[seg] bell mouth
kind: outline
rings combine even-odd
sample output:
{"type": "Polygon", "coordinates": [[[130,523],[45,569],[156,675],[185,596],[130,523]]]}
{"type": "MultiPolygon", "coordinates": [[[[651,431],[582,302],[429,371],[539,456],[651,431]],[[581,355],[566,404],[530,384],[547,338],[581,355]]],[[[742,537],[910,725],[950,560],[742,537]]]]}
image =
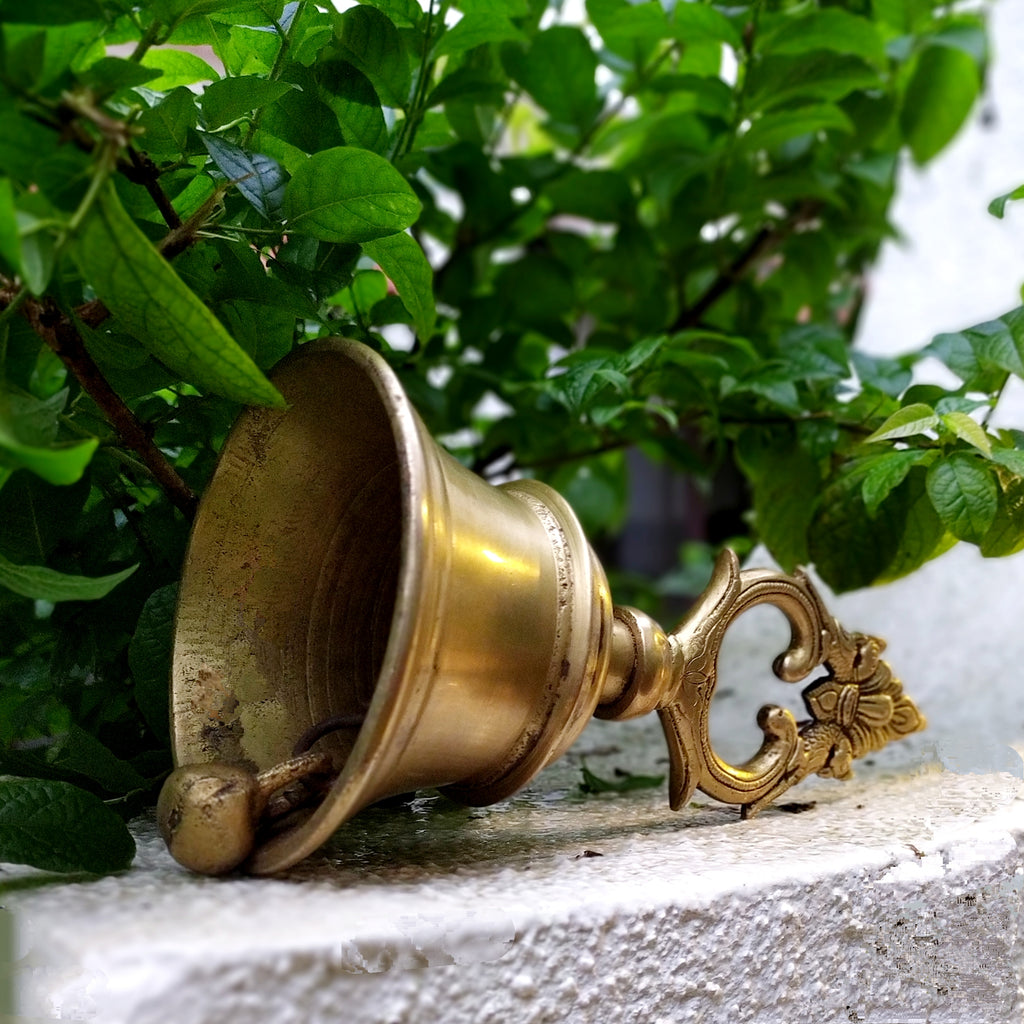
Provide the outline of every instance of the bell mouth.
{"type": "Polygon", "coordinates": [[[273,379],[289,405],[285,410],[246,409],[233,428],[194,524],[181,585],[172,676],[172,732],[176,765],[226,760],[260,772],[291,757],[297,742],[328,718],[347,723],[319,739],[316,749],[329,752],[339,775],[329,794],[304,823],[289,821],[289,831],[271,839],[257,851],[252,870],[273,871],[278,860],[296,861],[296,843],[311,853],[347,816],[388,793],[371,789],[385,774],[375,762],[386,748],[403,745],[396,731],[412,727],[423,692],[400,683],[416,638],[416,609],[430,605],[431,578],[422,572],[426,469],[418,419],[385,362],[361,345],[332,339],[305,344],[275,368],[273,379]]]}

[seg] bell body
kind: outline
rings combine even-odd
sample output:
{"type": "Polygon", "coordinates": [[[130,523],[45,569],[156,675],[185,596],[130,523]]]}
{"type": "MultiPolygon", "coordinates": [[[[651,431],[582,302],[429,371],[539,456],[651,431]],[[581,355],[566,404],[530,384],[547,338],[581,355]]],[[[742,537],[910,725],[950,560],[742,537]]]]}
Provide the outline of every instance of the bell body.
{"type": "Polygon", "coordinates": [[[426,787],[444,787],[465,803],[488,803],[512,793],[572,744],[599,702],[612,648],[612,609],[606,579],[570,509],[552,489],[530,480],[495,488],[469,472],[432,441],[384,360],[361,345],[333,340],[305,345],[275,370],[274,381],[288,402],[287,410],[247,409],[233,429],[194,526],[180,592],[172,687],[174,753],[177,765],[229,762],[260,773],[289,758],[301,737],[326,720],[344,723],[316,743],[331,756],[337,778],[317,809],[288,818],[288,828],[262,839],[248,867],[260,873],[279,870],[311,852],[356,811],[386,796],[426,787]]]}

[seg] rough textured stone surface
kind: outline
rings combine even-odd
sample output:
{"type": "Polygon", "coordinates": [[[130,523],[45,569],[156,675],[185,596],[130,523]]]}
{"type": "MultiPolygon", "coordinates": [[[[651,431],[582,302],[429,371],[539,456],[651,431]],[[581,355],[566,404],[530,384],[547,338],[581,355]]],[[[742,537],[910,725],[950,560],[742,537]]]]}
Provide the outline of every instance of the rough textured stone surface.
{"type": "MultiPolygon", "coordinates": [[[[1014,641],[1024,589],[1024,560],[984,563],[972,549],[957,549],[910,580],[834,601],[841,622],[890,637],[889,658],[929,717],[930,729],[861,763],[850,783],[814,779],[791,792],[795,805],[748,822],[705,799],[675,815],[666,806],[665,789],[586,798],[577,789],[581,760],[596,772],[664,772],[664,747],[655,722],[593,723],[572,753],[519,796],[491,809],[465,809],[428,795],[401,811],[371,810],[342,829],[324,852],[280,880],[192,878],[169,861],[150,822],[136,823],[141,853],[130,873],[97,881],[42,884],[4,895],[20,928],[17,971],[24,1015],[112,1024],[335,1024],[456,1024],[635,1021],[645,1024],[862,1021],[874,1024],[998,1024],[1020,1020],[1018,930],[1024,821],[1020,757],[1008,744],[1024,740],[1024,715],[1014,641]]],[[[759,703],[797,695],[799,688],[772,681],[767,667],[787,635],[781,614],[760,608],[737,623],[729,637],[716,709],[716,733],[755,735],[752,718],[759,703]]],[[[11,868],[6,876],[42,883],[43,878],[11,868]]]]}

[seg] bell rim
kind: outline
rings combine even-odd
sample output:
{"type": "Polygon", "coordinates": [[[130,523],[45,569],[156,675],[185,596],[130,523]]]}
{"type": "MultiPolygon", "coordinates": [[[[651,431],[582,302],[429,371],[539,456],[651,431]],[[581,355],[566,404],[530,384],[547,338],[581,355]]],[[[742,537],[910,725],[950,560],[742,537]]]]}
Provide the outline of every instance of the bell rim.
{"type": "Polygon", "coordinates": [[[320,847],[344,821],[383,795],[373,793],[373,781],[387,773],[380,765],[402,747],[401,732],[412,733],[419,709],[428,696],[426,690],[408,683],[420,644],[416,635],[419,622],[416,609],[435,600],[443,582],[442,574],[427,572],[425,530],[417,520],[417,510],[424,508],[428,482],[427,456],[417,415],[390,366],[379,354],[360,343],[338,337],[309,342],[286,359],[290,362],[305,356],[334,354],[354,363],[373,385],[383,405],[396,447],[400,477],[402,554],[388,640],[367,713],[354,744],[330,789],[305,820],[256,847],[245,868],[253,874],[269,874],[288,868],[320,847]]]}

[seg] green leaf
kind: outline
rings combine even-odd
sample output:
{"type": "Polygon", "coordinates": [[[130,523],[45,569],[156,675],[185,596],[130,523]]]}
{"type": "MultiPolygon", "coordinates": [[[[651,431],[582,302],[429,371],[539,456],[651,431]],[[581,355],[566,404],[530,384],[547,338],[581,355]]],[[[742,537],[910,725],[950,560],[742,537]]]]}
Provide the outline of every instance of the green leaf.
{"type": "Polygon", "coordinates": [[[316,70],[317,80],[321,87],[321,96],[337,117],[346,145],[355,145],[383,155],[387,146],[388,134],[380,101],[370,80],[355,66],[345,61],[330,61],[319,65],[316,70]]]}
{"type": "Polygon", "coordinates": [[[285,192],[283,211],[290,230],[298,229],[326,241],[362,243],[397,233],[412,225],[420,213],[421,205],[406,180],[387,160],[366,150],[350,147],[338,147],[316,153],[296,171],[285,192]]]}
{"type": "Polygon", "coordinates": [[[586,357],[586,361],[570,366],[565,373],[553,376],[546,386],[552,395],[576,417],[581,416],[608,382],[600,375],[600,371],[608,367],[608,359],[583,350],[580,355],[586,357]]]}
{"type": "Polygon", "coordinates": [[[797,444],[795,436],[771,436],[760,430],[748,430],[741,435],[737,455],[753,486],[754,521],[757,534],[779,564],[788,572],[808,560],[807,534],[815,511],[815,502],[822,483],[817,461],[797,444]]]}
{"type": "Polygon", "coordinates": [[[768,110],[783,106],[798,98],[810,101],[838,101],[856,90],[869,89],[880,85],[878,72],[858,57],[840,56],[833,53],[812,53],[795,57],[769,56],[750,68],[747,90],[746,110],[768,110]]]}
{"type": "Polygon", "coordinates": [[[827,103],[805,105],[798,108],[765,114],[753,121],[748,131],[739,137],[739,145],[744,151],[774,148],[796,137],[828,130],[836,130],[852,134],[854,127],[848,116],[837,106],[827,103]]]}
{"type": "Polygon", "coordinates": [[[908,511],[906,504],[898,500],[889,500],[882,504],[873,518],[868,515],[861,496],[864,468],[856,468],[837,477],[821,494],[808,536],[809,555],[823,580],[837,592],[861,588],[872,584],[881,578],[900,550],[908,511]]]}
{"type": "Polygon", "coordinates": [[[507,71],[557,123],[582,129],[588,128],[601,109],[595,82],[597,59],[581,29],[572,26],[556,25],[539,33],[528,48],[513,42],[502,47],[502,60],[507,71]]]}
{"type": "Polygon", "coordinates": [[[103,597],[135,572],[137,564],[119,572],[101,577],[90,577],[70,575],[41,566],[15,565],[0,554],[0,584],[22,596],[49,601],[53,603],[66,601],[96,600],[103,597]]]}
{"type": "Polygon", "coordinates": [[[939,359],[954,373],[961,378],[966,388],[973,391],[994,391],[1002,385],[1007,371],[989,362],[988,355],[1011,354],[1014,345],[1005,325],[994,322],[980,325],[963,332],[938,334],[922,352],[926,355],[932,355],[939,359]]]}
{"type": "Polygon", "coordinates": [[[829,7],[798,17],[787,15],[776,18],[776,27],[760,34],[757,40],[758,49],[765,54],[804,54],[817,49],[862,57],[878,67],[886,67],[887,59],[884,43],[881,35],[871,21],[837,7],[829,7]]]}
{"type": "Polygon", "coordinates": [[[723,378],[723,397],[744,394],[753,394],[761,396],[773,405],[793,414],[799,412],[801,408],[800,399],[792,373],[788,367],[765,361],[760,367],[737,382],[730,383],[723,378]]]}
{"type": "Polygon", "coordinates": [[[0,256],[16,274],[22,274],[22,258],[18,222],[15,206],[13,189],[10,179],[0,176],[0,256]]]}
{"type": "Polygon", "coordinates": [[[929,469],[927,477],[927,491],[935,510],[946,527],[956,538],[979,544],[993,523],[998,508],[998,489],[991,473],[976,457],[955,451],[947,457],[935,462],[929,469]]]}
{"type": "Polygon", "coordinates": [[[881,426],[865,439],[866,444],[879,441],[890,440],[922,434],[937,427],[939,423],[939,418],[932,408],[922,403],[913,403],[895,412],[884,421],[881,426]]]}
{"type": "Polygon", "coordinates": [[[55,485],[47,483],[35,474],[22,472],[13,474],[0,492],[0,552],[13,561],[20,563],[42,563],[66,537],[75,534],[90,487],[89,481],[84,479],[72,485],[55,485]]]}
{"type": "Polygon", "coordinates": [[[4,24],[61,25],[89,21],[103,17],[103,10],[100,0],[31,0],[30,4],[22,0],[0,0],[0,23],[4,24]]]}
{"type": "Polygon", "coordinates": [[[594,795],[605,793],[622,793],[645,789],[659,788],[665,780],[665,775],[653,776],[634,774],[616,768],[614,781],[597,776],[582,764],[581,771],[583,777],[579,785],[580,792],[587,794],[594,795]]]}
{"type": "MultiPolygon", "coordinates": [[[[666,38],[673,36],[665,10],[657,0],[647,0],[641,3],[631,3],[626,0],[587,0],[586,9],[590,20],[599,33],[604,44],[611,51],[631,59],[636,55],[638,46],[649,48],[666,38]]],[[[718,13],[709,8],[699,7],[700,11],[713,15],[718,13]]],[[[699,38],[699,26],[696,26],[692,36],[699,38]]]]}
{"type": "Polygon", "coordinates": [[[16,215],[19,231],[19,243],[21,258],[20,270],[26,286],[33,295],[40,296],[46,291],[54,270],[56,258],[56,241],[52,231],[52,225],[47,218],[40,218],[23,210],[17,210],[16,215]]]}
{"type": "Polygon", "coordinates": [[[274,159],[291,174],[308,159],[307,153],[283,140],[277,138],[267,131],[260,129],[255,132],[251,141],[251,152],[264,154],[274,159]]]}
{"type": "Polygon", "coordinates": [[[211,14],[235,8],[241,8],[253,6],[241,0],[151,0],[150,6],[153,16],[166,23],[173,23],[188,17],[194,17],[198,15],[211,14]]]}
{"type": "Polygon", "coordinates": [[[433,292],[433,271],[419,244],[408,234],[402,232],[362,244],[363,252],[377,263],[394,284],[405,307],[413,318],[416,333],[422,342],[426,342],[432,333],[436,316],[433,292]]]}
{"type": "Polygon", "coordinates": [[[851,364],[862,384],[897,399],[912,383],[912,371],[896,359],[874,356],[856,350],[850,353],[851,364]]]}
{"type": "Polygon", "coordinates": [[[992,460],[1008,469],[1013,473],[1024,478],[1024,451],[1017,449],[996,448],[992,450],[991,456],[992,460]]]}
{"type": "MultiPolygon", "coordinates": [[[[646,364],[650,363],[664,348],[666,340],[664,336],[657,336],[640,340],[634,344],[625,352],[614,360],[615,369],[624,375],[632,374],[646,364]]],[[[630,382],[626,381],[627,387],[630,382]]]]}
{"type": "Polygon", "coordinates": [[[221,77],[212,66],[194,54],[183,50],[154,48],[146,53],[142,61],[144,67],[156,69],[160,72],[159,77],[149,82],[148,87],[157,90],[167,92],[181,86],[188,86],[203,82],[213,82],[221,77]]]}
{"type": "Polygon", "coordinates": [[[134,697],[146,721],[159,740],[169,743],[169,687],[174,631],[174,621],[178,589],[177,584],[172,584],[154,590],[144,605],[128,648],[128,661],[134,683],[134,697]]]}
{"type": "Polygon", "coordinates": [[[927,493],[924,470],[914,468],[897,490],[893,500],[897,507],[905,509],[902,534],[895,554],[877,581],[886,582],[900,578],[914,571],[929,560],[936,557],[955,544],[955,539],[948,533],[935,511],[927,493]]]}
{"type": "Polygon", "coordinates": [[[183,153],[187,148],[189,130],[195,127],[198,121],[198,111],[193,93],[185,87],[178,87],[167,94],[157,105],[142,112],[135,123],[144,130],[143,145],[148,151],[175,154],[183,153]]]}
{"type": "Polygon", "coordinates": [[[573,168],[544,187],[544,194],[551,202],[559,213],[571,213],[597,222],[619,223],[634,206],[634,199],[627,176],[618,171],[607,169],[582,170],[573,168]]]}
{"type": "Polygon", "coordinates": [[[929,43],[957,48],[968,54],[979,68],[984,68],[989,59],[989,45],[984,17],[980,12],[974,16],[968,15],[947,22],[933,35],[929,37],[929,43]]]}
{"type": "Polygon", "coordinates": [[[80,76],[83,84],[96,91],[104,93],[140,85],[160,76],[162,72],[153,68],[146,68],[135,62],[126,59],[114,57],[104,57],[89,66],[80,76]]]}
{"type": "Polygon", "coordinates": [[[920,55],[905,91],[900,112],[900,125],[917,164],[925,164],[940,152],[955,136],[963,124],[979,93],[980,85],[978,70],[972,58],[960,49],[939,45],[927,47],[920,55]]]}
{"type": "Polygon", "coordinates": [[[227,333],[212,312],[187,287],[125,212],[112,185],[107,185],[74,242],[73,255],[98,296],[145,348],[186,380],[200,388],[243,403],[283,406],[283,399],[250,358],[227,333]]]}
{"type": "Polygon", "coordinates": [[[434,59],[444,56],[454,56],[481,45],[514,40],[524,41],[526,37],[509,19],[502,11],[481,11],[476,13],[466,13],[455,26],[444,33],[435,48],[432,55],[434,59]]]}
{"type": "Polygon", "coordinates": [[[5,410],[5,396],[0,393],[0,464],[28,469],[50,483],[61,485],[71,484],[80,479],[99,444],[98,438],[61,445],[43,446],[24,442],[17,436],[9,411],[9,405],[5,410]]]}
{"type": "MultiPolygon", "coordinates": [[[[52,200],[56,202],[67,199],[69,187],[77,189],[77,184],[88,165],[85,155],[67,146],[58,146],[53,131],[27,117],[14,107],[7,107],[0,102],[0,169],[22,185],[41,189],[52,200]]],[[[74,203],[80,198],[76,191],[74,203]]]]}
{"type": "Polygon", "coordinates": [[[223,62],[227,73],[234,76],[248,74],[268,75],[273,67],[280,50],[280,39],[276,32],[269,32],[239,24],[230,25],[213,23],[215,40],[211,40],[217,55],[223,62]]]}
{"type": "Polygon", "coordinates": [[[913,467],[934,458],[934,453],[917,449],[909,449],[889,452],[871,459],[871,465],[864,477],[862,488],[862,497],[869,515],[874,516],[882,503],[896,487],[900,485],[913,467]]]}
{"type": "Polygon", "coordinates": [[[1024,307],[1019,307],[992,321],[978,325],[962,332],[969,342],[979,362],[985,366],[994,366],[1024,378],[1024,307]]]}
{"type": "Polygon", "coordinates": [[[981,451],[988,456],[992,456],[991,440],[983,427],[967,413],[962,411],[955,411],[941,414],[941,421],[953,434],[981,451]]]}
{"type": "Polygon", "coordinates": [[[296,321],[296,309],[281,309],[255,301],[236,299],[218,304],[217,311],[219,318],[238,343],[263,370],[271,368],[292,349],[295,341],[296,321]]]}
{"type": "Polygon", "coordinates": [[[395,26],[385,14],[372,7],[361,5],[352,8],[337,16],[335,27],[338,49],[345,60],[354,65],[368,77],[383,101],[393,107],[404,109],[410,100],[411,78],[410,63],[401,36],[395,26]]]}
{"type": "Polygon", "coordinates": [[[1024,548],[1024,479],[1015,478],[1003,484],[1000,490],[997,512],[991,526],[979,544],[983,557],[1003,557],[1017,552],[1024,548]]]}
{"type": "Polygon", "coordinates": [[[628,497],[626,486],[625,464],[621,454],[616,452],[598,458],[568,463],[552,474],[548,480],[568,501],[576,513],[588,536],[597,537],[620,529],[626,512],[628,497]]]}
{"type": "MultiPolygon", "coordinates": [[[[415,0],[367,0],[371,4],[383,13],[398,27],[417,28],[423,20],[424,12],[415,0]]],[[[464,2],[460,6],[466,8],[468,4],[464,2]]]]}
{"type": "Polygon", "coordinates": [[[212,130],[227,124],[246,114],[268,105],[296,87],[292,83],[272,80],[253,75],[245,75],[213,81],[202,93],[200,104],[207,127],[212,130]]]}
{"type": "Polygon", "coordinates": [[[780,354],[792,378],[810,381],[840,381],[850,376],[848,345],[841,334],[818,325],[808,324],[787,331],[779,340],[780,354]]]}
{"type": "Polygon", "coordinates": [[[106,792],[123,794],[144,788],[147,782],[129,763],[119,758],[92,734],[73,724],[69,730],[57,738],[56,742],[46,750],[45,761],[47,765],[62,772],[80,776],[99,784],[106,792]]]}
{"type": "Polygon", "coordinates": [[[285,188],[285,175],[280,165],[271,157],[259,153],[251,154],[239,147],[218,137],[201,132],[201,139],[215,165],[231,181],[256,210],[269,220],[280,221],[282,204],[285,188]]]}
{"type": "Polygon", "coordinates": [[[1024,198],[1024,184],[992,200],[988,207],[988,212],[1000,219],[1004,217],[1006,202],[1018,200],[1024,198]]]}
{"type": "Polygon", "coordinates": [[[3,776],[0,780],[0,861],[30,865],[45,870],[63,872],[84,871],[99,874],[123,870],[130,866],[135,854],[135,842],[121,819],[97,797],[66,782],[3,776]]]}
{"type": "Polygon", "coordinates": [[[430,92],[425,103],[427,109],[450,102],[466,102],[500,107],[504,102],[507,79],[496,70],[485,70],[471,66],[457,68],[446,75],[430,92]]]}
{"type": "Polygon", "coordinates": [[[739,34],[732,24],[720,11],[709,5],[699,3],[676,3],[671,19],[674,35],[677,40],[689,46],[700,43],[713,43],[724,42],[738,51],[742,44],[739,34]]]}

